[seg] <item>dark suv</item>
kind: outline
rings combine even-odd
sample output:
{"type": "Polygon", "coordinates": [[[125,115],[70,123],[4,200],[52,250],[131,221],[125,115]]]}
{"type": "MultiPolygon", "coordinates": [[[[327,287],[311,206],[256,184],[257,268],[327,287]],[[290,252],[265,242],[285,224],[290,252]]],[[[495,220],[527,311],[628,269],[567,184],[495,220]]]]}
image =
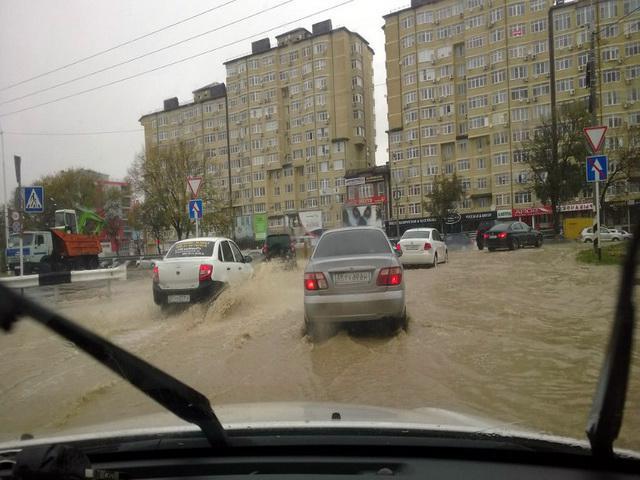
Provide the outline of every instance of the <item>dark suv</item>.
{"type": "Polygon", "coordinates": [[[265,242],[262,248],[262,252],[264,255],[266,260],[268,261],[274,258],[277,258],[289,260],[295,257],[295,245],[289,234],[271,234],[266,237],[265,242]]]}
{"type": "Polygon", "coordinates": [[[497,224],[502,223],[496,219],[488,220],[481,221],[477,229],[476,236],[476,244],[479,250],[481,250],[485,247],[485,243],[484,234],[490,229],[497,224]]]}

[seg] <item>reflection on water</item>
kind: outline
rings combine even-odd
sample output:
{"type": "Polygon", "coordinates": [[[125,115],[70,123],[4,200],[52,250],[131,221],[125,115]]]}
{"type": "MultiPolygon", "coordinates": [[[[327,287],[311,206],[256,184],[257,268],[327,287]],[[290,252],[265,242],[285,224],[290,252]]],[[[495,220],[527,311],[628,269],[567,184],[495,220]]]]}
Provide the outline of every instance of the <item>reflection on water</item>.
{"type": "MultiPolygon", "coordinates": [[[[90,302],[74,297],[61,304],[63,311],[202,391],[216,404],[275,401],[330,401],[406,408],[437,407],[484,416],[524,428],[582,438],[610,326],[617,287],[617,267],[578,266],[574,260],[576,245],[549,245],[540,249],[509,252],[466,251],[450,255],[450,263],[438,269],[413,269],[406,272],[409,329],[393,335],[373,327],[341,328],[328,340],[314,345],[303,333],[301,267],[291,272],[276,264],[256,265],[256,277],[249,283],[226,291],[211,305],[198,305],[164,315],[152,302],[150,281],[147,277],[114,286],[114,298],[99,297],[90,302]]],[[[23,321],[13,335],[0,337],[0,366],[3,437],[15,437],[15,433],[56,431],[60,428],[105,421],[113,416],[126,417],[160,409],[82,354],[38,327],[23,321]]],[[[627,410],[620,445],[640,450],[640,384],[637,373],[639,355],[636,350],[627,410]]]]}

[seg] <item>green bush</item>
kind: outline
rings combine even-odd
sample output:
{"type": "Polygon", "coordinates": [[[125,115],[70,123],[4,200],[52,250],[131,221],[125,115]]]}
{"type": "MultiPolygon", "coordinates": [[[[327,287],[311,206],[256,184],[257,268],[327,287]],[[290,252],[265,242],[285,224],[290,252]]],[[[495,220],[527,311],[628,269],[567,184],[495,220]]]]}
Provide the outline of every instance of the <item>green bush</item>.
{"type": "Polygon", "coordinates": [[[589,248],[579,251],[576,257],[577,261],[590,264],[613,265],[619,265],[623,264],[626,254],[628,242],[624,241],[625,242],[616,242],[602,247],[601,252],[602,253],[601,260],[598,260],[597,255],[592,246],[589,248]]]}

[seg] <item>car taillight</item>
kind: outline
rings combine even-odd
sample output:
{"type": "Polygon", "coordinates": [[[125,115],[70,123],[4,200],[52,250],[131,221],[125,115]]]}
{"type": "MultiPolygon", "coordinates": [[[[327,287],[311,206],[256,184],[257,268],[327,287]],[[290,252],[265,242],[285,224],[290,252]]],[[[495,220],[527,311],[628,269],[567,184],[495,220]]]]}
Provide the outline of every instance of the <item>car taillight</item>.
{"type": "Polygon", "coordinates": [[[322,272],[311,272],[304,274],[304,281],[305,289],[311,291],[323,289],[327,289],[328,285],[325,277],[322,272]]]}
{"type": "Polygon", "coordinates": [[[507,237],[507,232],[501,232],[497,234],[497,237],[501,239],[503,239],[507,237]]]}
{"type": "Polygon", "coordinates": [[[429,242],[425,242],[424,246],[424,250],[429,250],[433,247],[432,246],[429,242]]]}
{"type": "Polygon", "coordinates": [[[262,253],[265,254],[268,252],[268,248],[266,244],[264,244],[262,248],[262,253]]]}
{"type": "Polygon", "coordinates": [[[199,268],[199,281],[202,282],[207,280],[211,280],[212,275],[213,271],[213,265],[207,264],[201,264],[199,268]]]}
{"type": "Polygon", "coordinates": [[[155,266],[154,264],[152,277],[154,283],[158,283],[159,281],[159,268],[156,264],[155,266]]]}
{"type": "Polygon", "coordinates": [[[489,235],[488,233],[484,233],[483,238],[485,239],[489,239],[489,235]]]}
{"type": "Polygon", "coordinates": [[[400,243],[397,243],[395,246],[395,250],[400,251],[402,250],[400,243]]]}
{"type": "Polygon", "coordinates": [[[377,279],[377,285],[397,285],[401,284],[402,278],[402,267],[388,267],[386,268],[382,268],[379,273],[377,279]]]}

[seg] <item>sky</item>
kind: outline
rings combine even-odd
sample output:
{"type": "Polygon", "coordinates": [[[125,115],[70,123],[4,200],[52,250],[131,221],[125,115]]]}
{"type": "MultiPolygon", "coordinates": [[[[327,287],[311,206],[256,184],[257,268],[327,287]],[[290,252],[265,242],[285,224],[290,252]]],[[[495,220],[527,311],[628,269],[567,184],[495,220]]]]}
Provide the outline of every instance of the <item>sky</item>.
{"type": "Polygon", "coordinates": [[[16,186],[13,155],[22,157],[22,185],[28,185],[41,176],[71,167],[89,168],[108,174],[115,180],[122,179],[136,154],[143,150],[144,140],[139,119],[141,115],[161,109],[163,100],[177,95],[181,103],[192,101],[192,90],[215,81],[225,82],[224,61],[249,53],[252,41],[269,36],[274,46],[275,35],[298,27],[310,28],[316,22],[331,18],[334,28],[343,26],[362,35],[375,51],[374,63],[377,145],[376,164],[387,160],[386,115],[383,15],[409,5],[407,0],[332,0],[328,2],[311,2],[304,0],[189,0],[111,0],[107,2],[91,0],[1,0],[0,5],[0,127],[3,131],[7,189],[11,193],[16,186]],[[63,69],[59,68],[159,29],[162,31],[63,69]],[[210,30],[217,31],[112,68],[107,68],[210,30]],[[190,60],[125,80],[121,80],[207,50],[213,51],[190,60]],[[163,28],[215,7],[209,12],[170,28],[163,28]],[[93,132],[119,132],[99,135],[85,135],[93,132]],[[41,106],[36,106],[68,96],[72,97],[41,106]],[[80,95],[75,93],[109,85],[80,95]],[[338,5],[334,10],[316,13],[338,5]]]}

